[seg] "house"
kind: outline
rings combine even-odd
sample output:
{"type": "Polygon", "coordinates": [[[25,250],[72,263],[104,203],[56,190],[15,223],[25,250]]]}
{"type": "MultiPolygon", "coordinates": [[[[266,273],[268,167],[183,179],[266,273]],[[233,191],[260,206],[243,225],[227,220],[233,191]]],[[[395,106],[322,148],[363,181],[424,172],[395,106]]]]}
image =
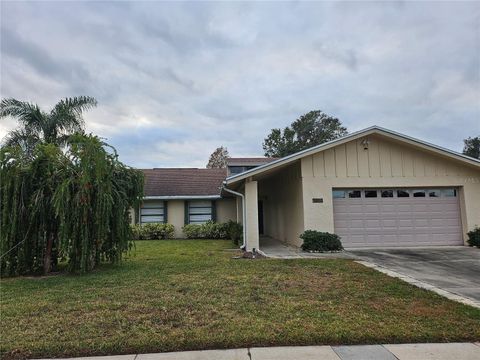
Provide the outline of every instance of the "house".
{"type": "Polygon", "coordinates": [[[300,234],[307,229],[338,233],[345,248],[378,247],[399,247],[461,245],[466,241],[466,233],[480,223],[480,161],[446,149],[382,128],[375,126],[279,159],[270,159],[248,165],[248,161],[230,162],[229,166],[245,167],[237,174],[235,167],[228,170],[190,169],[160,169],[146,170],[146,198],[139,215],[157,216],[157,220],[172,222],[180,232],[184,223],[200,222],[209,219],[220,221],[231,219],[244,223],[246,250],[262,249],[262,234],[295,246],[301,246],[300,234]]]}

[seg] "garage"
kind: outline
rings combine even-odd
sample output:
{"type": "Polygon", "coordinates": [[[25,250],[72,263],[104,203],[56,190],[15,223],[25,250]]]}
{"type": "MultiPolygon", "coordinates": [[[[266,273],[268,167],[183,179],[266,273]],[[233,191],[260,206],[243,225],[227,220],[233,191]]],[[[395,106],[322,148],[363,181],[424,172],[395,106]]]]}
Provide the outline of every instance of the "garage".
{"type": "Polygon", "coordinates": [[[333,203],[335,232],[341,237],[344,247],[349,248],[376,247],[399,247],[463,245],[461,219],[458,192],[458,188],[392,188],[388,189],[334,189],[332,193],[333,203]]]}

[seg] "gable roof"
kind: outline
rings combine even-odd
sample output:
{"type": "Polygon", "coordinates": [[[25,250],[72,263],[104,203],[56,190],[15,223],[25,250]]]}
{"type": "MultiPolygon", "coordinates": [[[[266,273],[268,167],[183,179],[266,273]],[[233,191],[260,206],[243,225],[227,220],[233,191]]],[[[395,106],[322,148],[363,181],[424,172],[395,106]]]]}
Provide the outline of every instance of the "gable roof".
{"type": "Polygon", "coordinates": [[[475,166],[480,168],[480,160],[476,159],[436,145],[384,128],[377,126],[373,126],[368,128],[349,134],[341,138],[330,141],[301,151],[246,171],[239,174],[230,176],[225,180],[225,184],[232,184],[257,174],[283,166],[307,156],[326,150],[344,143],[366,136],[373,134],[378,134],[409,144],[421,149],[432,151],[452,159],[471,165],[475,166]]]}
{"type": "Polygon", "coordinates": [[[209,169],[187,168],[155,168],[153,169],[142,169],[145,176],[144,193],[144,198],[157,199],[178,199],[201,198],[220,198],[221,186],[227,175],[227,169],[209,169]]]}
{"type": "Polygon", "coordinates": [[[279,158],[269,157],[230,157],[228,158],[227,159],[227,165],[230,166],[249,166],[262,165],[276,160],[279,158]]]}

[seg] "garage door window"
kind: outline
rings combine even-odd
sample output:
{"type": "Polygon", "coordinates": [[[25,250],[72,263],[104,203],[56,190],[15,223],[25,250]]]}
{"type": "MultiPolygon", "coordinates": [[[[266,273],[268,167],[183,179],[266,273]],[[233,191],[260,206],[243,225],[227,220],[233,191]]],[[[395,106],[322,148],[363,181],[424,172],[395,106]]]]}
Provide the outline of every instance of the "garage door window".
{"type": "Polygon", "coordinates": [[[432,189],[428,191],[428,196],[431,197],[440,197],[440,190],[436,189],[432,189]]]}
{"type": "Polygon", "coordinates": [[[348,192],[348,197],[351,198],[361,198],[361,191],[359,190],[351,190],[349,191],[348,192]]]}
{"type": "Polygon", "coordinates": [[[444,197],[456,197],[457,195],[456,189],[444,189],[442,192],[444,197]]]}
{"type": "Polygon", "coordinates": [[[393,198],[394,192],[393,190],[382,190],[381,193],[381,197],[384,198],[393,198]]]}
{"type": "Polygon", "coordinates": [[[406,198],[410,196],[409,192],[407,191],[409,190],[397,190],[397,197],[400,198],[406,198]]]}
{"type": "Polygon", "coordinates": [[[426,195],[424,190],[414,190],[413,193],[413,197],[425,197],[426,195]]]}
{"type": "Polygon", "coordinates": [[[365,198],[376,198],[377,196],[377,191],[375,190],[365,190],[365,198]]]}
{"type": "Polygon", "coordinates": [[[333,198],[345,198],[345,191],[343,190],[333,190],[332,194],[333,198]]]}

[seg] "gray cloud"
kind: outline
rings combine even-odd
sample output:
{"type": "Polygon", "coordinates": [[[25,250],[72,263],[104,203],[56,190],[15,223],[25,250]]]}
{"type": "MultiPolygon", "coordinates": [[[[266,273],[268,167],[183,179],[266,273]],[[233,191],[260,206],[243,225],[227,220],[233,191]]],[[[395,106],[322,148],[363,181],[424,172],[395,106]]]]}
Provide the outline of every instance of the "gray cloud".
{"type": "MultiPolygon", "coordinates": [[[[209,154],[219,145],[226,145],[233,155],[262,155],[261,142],[272,127],[285,127],[301,114],[313,109],[320,109],[341,119],[351,131],[377,124],[460,151],[463,138],[480,132],[480,5],[476,3],[349,2],[315,3],[239,3],[71,2],[65,3],[1,2],[1,95],[38,102],[43,107],[50,107],[61,97],[85,94],[97,97],[100,106],[86,115],[88,129],[108,139],[119,151],[121,158],[129,164],[143,167],[176,166],[204,166],[209,154]]],[[[10,121],[0,124],[0,137],[15,125],[10,121]]]]}

